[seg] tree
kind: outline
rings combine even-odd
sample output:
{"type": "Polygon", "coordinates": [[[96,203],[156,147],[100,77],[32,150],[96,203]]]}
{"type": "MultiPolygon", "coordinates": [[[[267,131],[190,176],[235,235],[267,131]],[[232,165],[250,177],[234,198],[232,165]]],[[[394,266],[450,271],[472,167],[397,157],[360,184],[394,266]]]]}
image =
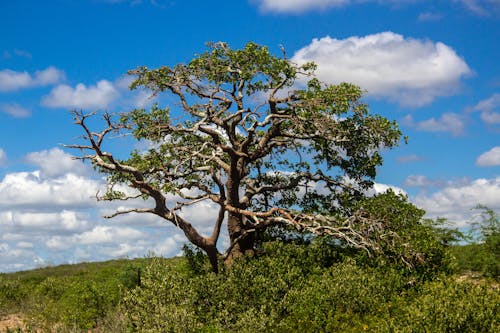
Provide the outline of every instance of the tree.
{"type": "Polygon", "coordinates": [[[135,208],[114,213],[110,217],[131,212],[156,214],[182,230],[189,241],[206,252],[215,272],[219,255],[229,264],[236,256],[253,253],[257,231],[279,224],[293,226],[299,231],[306,231],[318,235],[331,235],[349,246],[372,252],[379,248],[370,237],[374,230],[383,230],[383,224],[373,220],[362,210],[353,210],[354,205],[372,184],[382,160],[379,150],[397,145],[401,135],[396,123],[377,115],[369,114],[367,105],[362,102],[362,89],[352,84],[325,85],[314,77],[315,64],[311,63],[297,65],[288,60],[284,51],[282,57],[273,56],[266,47],[249,42],[242,50],[233,50],[225,43],[209,44],[209,49],[188,63],[150,70],[144,66],[130,71],[136,77],[130,89],[141,87],[149,89],[155,94],[165,93],[179,101],[164,109],[156,105],[148,109],[136,109],[117,117],[104,113],[105,129],[93,133],[87,121],[94,113],[75,112],[75,122],[83,128],[85,143],[70,146],[82,150],[82,159],[90,160],[99,171],[108,175],[109,191],[99,199],[108,200],[126,200],[140,196],[153,199],[155,205],[150,208],[135,208]],[[207,199],[220,208],[215,217],[211,236],[203,236],[192,223],[178,215],[183,208],[207,199]],[[133,151],[129,158],[121,160],[103,149],[103,142],[113,134],[132,134],[136,140],[147,140],[152,146],[148,151],[133,151]],[[217,245],[222,225],[226,219],[231,244],[223,255],[218,252],[217,245]],[[136,196],[117,190],[116,184],[126,184],[137,192],[136,196]],[[168,205],[167,195],[178,197],[177,203],[168,205]]]}

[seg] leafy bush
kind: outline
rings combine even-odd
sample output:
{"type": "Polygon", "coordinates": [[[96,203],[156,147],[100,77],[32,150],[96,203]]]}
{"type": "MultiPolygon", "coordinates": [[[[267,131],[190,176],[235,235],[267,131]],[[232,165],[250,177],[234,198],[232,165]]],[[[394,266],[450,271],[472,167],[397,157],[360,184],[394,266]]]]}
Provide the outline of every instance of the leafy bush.
{"type": "Polygon", "coordinates": [[[169,260],[155,259],[144,271],[143,284],[128,293],[123,304],[132,330],[140,332],[168,331],[173,332],[356,332],[364,331],[379,332],[434,332],[443,331],[452,332],[473,331],[482,332],[495,331],[499,324],[498,312],[499,296],[497,291],[489,287],[461,282],[439,275],[437,280],[431,281],[419,280],[394,267],[371,267],[357,264],[355,260],[339,256],[336,261],[324,258],[336,258],[333,252],[324,254],[325,246],[313,242],[310,246],[278,243],[265,243],[266,254],[256,258],[243,258],[235,262],[232,267],[216,275],[207,270],[195,276],[183,266],[171,267],[169,260]]]}
{"type": "Polygon", "coordinates": [[[431,279],[442,272],[451,272],[452,258],[448,249],[449,243],[459,237],[459,233],[454,229],[442,229],[443,220],[427,220],[423,219],[425,212],[409,202],[407,197],[389,190],[385,193],[369,198],[361,202],[360,206],[373,216],[386,222],[385,230],[388,235],[394,235],[394,237],[382,237],[379,242],[381,250],[378,256],[370,262],[380,265],[390,264],[421,279],[431,279]]]}
{"type": "Polygon", "coordinates": [[[481,210],[480,221],[475,223],[470,238],[473,241],[469,244],[452,247],[452,253],[456,259],[458,271],[474,271],[482,273],[485,277],[492,277],[498,280],[500,279],[500,222],[499,215],[489,208],[482,206],[476,207],[481,210]]]}
{"type": "Polygon", "coordinates": [[[141,286],[132,290],[124,297],[123,301],[125,314],[129,320],[132,328],[136,331],[145,332],[192,332],[201,327],[197,321],[194,313],[192,284],[186,275],[179,272],[172,268],[167,264],[167,260],[159,258],[153,258],[151,264],[147,266],[144,270],[141,286]]]}
{"type": "Polygon", "coordinates": [[[400,311],[396,317],[389,319],[388,326],[392,331],[409,332],[500,332],[500,295],[496,289],[486,285],[478,285],[466,282],[458,282],[452,278],[447,278],[441,281],[429,282],[422,286],[415,298],[409,301],[405,299],[400,304],[400,311]]]}
{"type": "Polygon", "coordinates": [[[196,276],[164,266],[166,262],[156,258],[144,272],[143,285],[126,295],[124,305],[133,327],[138,331],[168,331],[179,332],[201,330],[249,332],[278,330],[287,331],[306,328],[331,329],[349,317],[352,321],[383,306],[387,299],[407,286],[408,280],[392,269],[388,272],[373,268],[359,267],[352,261],[332,263],[328,268],[321,263],[333,261],[324,259],[336,255],[327,252],[322,244],[303,245],[276,243],[266,244],[266,254],[256,259],[242,258],[232,266],[219,274],[205,273],[196,276]],[[297,324],[300,318],[302,327],[297,324]],[[350,313],[347,317],[341,313],[350,313]]]}

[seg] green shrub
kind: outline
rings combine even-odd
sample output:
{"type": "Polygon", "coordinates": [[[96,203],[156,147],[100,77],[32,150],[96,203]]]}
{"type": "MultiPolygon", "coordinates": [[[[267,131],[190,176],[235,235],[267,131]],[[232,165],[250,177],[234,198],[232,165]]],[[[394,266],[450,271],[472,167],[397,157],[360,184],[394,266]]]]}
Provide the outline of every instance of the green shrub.
{"type": "Polygon", "coordinates": [[[143,278],[141,280],[141,286],[129,291],[123,300],[125,314],[128,319],[133,330],[141,332],[192,332],[201,327],[200,323],[196,319],[194,312],[191,282],[186,275],[174,270],[167,264],[167,260],[159,258],[153,258],[151,262],[144,270],[143,278]]]}
{"type": "Polygon", "coordinates": [[[315,332],[319,331],[334,332],[342,332],[350,330],[361,331],[366,325],[366,317],[384,312],[388,303],[407,286],[407,280],[396,271],[389,269],[385,271],[356,266],[354,262],[347,261],[333,266],[320,275],[316,275],[306,281],[304,286],[290,291],[282,302],[287,311],[286,319],[279,324],[280,328],[288,331],[315,332]]]}
{"type": "Polygon", "coordinates": [[[448,278],[441,281],[430,282],[425,284],[414,298],[400,302],[400,312],[388,321],[388,327],[392,330],[401,332],[500,332],[500,297],[498,290],[486,285],[480,285],[464,282],[458,282],[452,278],[448,278]]]}
{"type": "Polygon", "coordinates": [[[499,215],[489,208],[482,206],[476,207],[482,210],[480,217],[480,221],[474,223],[470,237],[471,243],[464,245],[457,245],[452,248],[452,252],[456,260],[458,272],[469,271],[474,271],[482,273],[485,277],[492,277],[498,280],[500,279],[500,222],[499,215]]]}
{"type": "Polygon", "coordinates": [[[389,264],[400,269],[406,274],[410,274],[419,279],[430,280],[443,272],[450,273],[452,266],[452,257],[449,252],[448,245],[460,237],[460,233],[456,230],[443,228],[444,220],[429,220],[423,219],[425,212],[412,204],[406,196],[389,191],[366,199],[359,205],[373,217],[381,220],[385,225],[384,231],[386,235],[373,235],[381,238],[377,240],[381,250],[374,259],[368,258],[366,263],[382,266],[389,264]]]}

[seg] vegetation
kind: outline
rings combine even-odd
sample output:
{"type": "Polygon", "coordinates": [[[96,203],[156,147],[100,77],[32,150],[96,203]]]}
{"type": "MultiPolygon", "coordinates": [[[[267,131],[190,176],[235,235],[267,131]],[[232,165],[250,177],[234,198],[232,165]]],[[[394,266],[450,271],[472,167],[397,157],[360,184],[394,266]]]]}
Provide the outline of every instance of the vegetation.
{"type": "Polygon", "coordinates": [[[458,258],[457,262],[459,271],[469,271],[478,272],[486,276],[500,280],[500,219],[498,213],[484,206],[476,207],[481,210],[480,221],[475,224],[469,237],[469,244],[462,246],[457,246],[452,248],[453,255],[458,258]]]}
{"type": "Polygon", "coordinates": [[[497,332],[500,328],[500,297],[498,283],[488,279],[462,279],[459,275],[443,272],[422,278],[420,273],[408,273],[399,263],[369,263],[363,253],[354,254],[342,248],[332,246],[326,238],[306,244],[300,241],[282,242],[271,241],[263,243],[262,252],[257,258],[241,258],[217,274],[212,273],[208,258],[195,248],[185,247],[186,257],[170,259],[156,258],[57,267],[0,276],[0,310],[2,314],[22,313],[25,321],[24,331],[65,332],[154,332],[439,332],[497,332]],[[140,268],[140,287],[137,277],[140,268]]]}

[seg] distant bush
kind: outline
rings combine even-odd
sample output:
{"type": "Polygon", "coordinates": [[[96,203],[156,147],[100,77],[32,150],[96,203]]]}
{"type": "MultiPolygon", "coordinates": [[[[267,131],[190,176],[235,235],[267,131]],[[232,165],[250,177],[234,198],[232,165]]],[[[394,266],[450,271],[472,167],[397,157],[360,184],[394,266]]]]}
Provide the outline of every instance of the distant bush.
{"type": "Polygon", "coordinates": [[[483,206],[476,207],[481,210],[480,221],[475,223],[470,236],[472,240],[469,244],[456,246],[452,247],[451,252],[456,259],[457,271],[474,271],[482,273],[485,277],[491,277],[500,280],[500,222],[499,215],[493,210],[483,206]]]}

